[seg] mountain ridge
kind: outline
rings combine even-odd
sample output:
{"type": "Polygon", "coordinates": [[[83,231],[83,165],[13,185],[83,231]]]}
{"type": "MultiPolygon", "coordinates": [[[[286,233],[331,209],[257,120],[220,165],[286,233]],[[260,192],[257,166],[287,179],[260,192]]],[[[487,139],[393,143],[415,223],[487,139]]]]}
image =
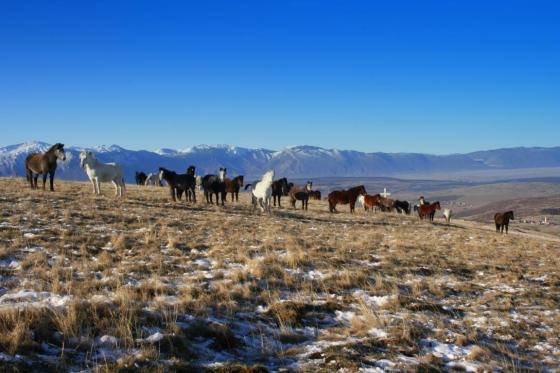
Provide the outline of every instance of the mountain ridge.
{"type": "MultiPolygon", "coordinates": [[[[362,152],[354,150],[330,149],[308,145],[291,146],[280,150],[261,148],[254,149],[228,145],[200,145],[179,149],[163,148],[155,151],[126,149],[116,144],[88,147],[66,146],[67,162],[59,162],[57,174],[61,179],[85,180],[86,176],[79,166],[78,157],[80,151],[86,149],[94,151],[102,162],[116,162],[121,164],[125,170],[125,177],[128,182],[134,182],[134,171],[155,172],[161,166],[182,172],[191,164],[197,165],[197,174],[215,173],[219,167],[227,167],[229,175],[243,174],[249,177],[257,177],[269,169],[275,169],[277,177],[350,177],[395,176],[414,173],[420,174],[501,169],[560,167],[560,147],[521,147],[486,150],[462,154],[437,155],[421,153],[412,153],[362,152]]],[[[24,176],[24,161],[29,152],[45,152],[51,145],[40,141],[27,142],[0,147],[0,176],[24,176]]]]}

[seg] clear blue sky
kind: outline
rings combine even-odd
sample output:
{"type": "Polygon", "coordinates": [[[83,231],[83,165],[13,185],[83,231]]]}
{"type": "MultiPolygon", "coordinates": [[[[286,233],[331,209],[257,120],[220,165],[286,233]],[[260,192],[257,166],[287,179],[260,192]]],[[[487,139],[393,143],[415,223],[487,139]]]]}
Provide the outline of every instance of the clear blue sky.
{"type": "Polygon", "coordinates": [[[300,144],[367,151],[451,153],[510,146],[560,146],[560,6],[557,1],[318,1],[104,1],[0,1],[0,146],[31,140],[81,145],[117,144],[132,149],[181,148],[198,144],[226,144],[277,149],[300,144]]]}

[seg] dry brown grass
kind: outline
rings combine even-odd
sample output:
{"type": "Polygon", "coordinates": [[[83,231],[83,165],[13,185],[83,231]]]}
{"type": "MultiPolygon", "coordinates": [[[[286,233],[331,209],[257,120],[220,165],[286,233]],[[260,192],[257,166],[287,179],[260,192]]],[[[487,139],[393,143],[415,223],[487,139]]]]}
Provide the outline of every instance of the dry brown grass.
{"type": "Polygon", "coordinates": [[[261,371],[289,366],[304,371],[373,368],[401,370],[448,370],[468,363],[480,369],[560,369],[560,273],[560,243],[542,238],[517,235],[499,236],[474,223],[432,224],[394,214],[350,214],[341,206],[339,214],[329,214],[325,201],[310,201],[309,210],[275,209],[271,215],[252,214],[247,195],[240,195],[240,202],[220,207],[169,201],[167,189],[128,187],[126,200],[117,200],[108,187],[102,197],[92,196],[89,184],[57,181],[55,193],[29,190],[22,179],[1,178],[0,256],[1,294],[0,303],[0,351],[15,368],[27,363],[44,370],[96,368],[100,370],[130,369],[167,370],[261,371]],[[23,289],[46,292],[34,299],[7,299],[23,289]],[[453,348],[453,357],[440,351],[453,348]]]}

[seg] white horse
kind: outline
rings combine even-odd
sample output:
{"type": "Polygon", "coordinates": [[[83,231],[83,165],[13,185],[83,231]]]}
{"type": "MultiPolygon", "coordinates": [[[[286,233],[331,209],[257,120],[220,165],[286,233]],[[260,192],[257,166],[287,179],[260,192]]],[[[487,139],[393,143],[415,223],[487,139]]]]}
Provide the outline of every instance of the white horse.
{"type": "Polygon", "coordinates": [[[274,171],[270,170],[265,173],[260,181],[255,184],[252,190],[252,197],[253,209],[256,208],[257,204],[260,205],[262,212],[266,211],[271,212],[272,185],[273,180],[274,176],[274,171]]]}
{"type": "Polygon", "coordinates": [[[195,179],[195,184],[198,191],[199,189],[199,192],[202,188],[202,176],[196,176],[195,179]]]}
{"type": "Polygon", "coordinates": [[[452,215],[452,210],[447,208],[446,207],[443,212],[444,217],[447,223],[451,223],[450,222],[452,215]]]}
{"type": "Polygon", "coordinates": [[[149,185],[156,186],[160,186],[161,184],[161,182],[159,178],[159,173],[149,173],[145,181],[144,185],[148,186],[149,185]]]}
{"type": "Polygon", "coordinates": [[[90,151],[82,151],[80,154],[80,166],[84,169],[90,180],[93,186],[93,190],[94,194],[100,195],[100,182],[104,182],[111,181],[115,187],[116,191],[116,196],[124,197],[125,191],[125,186],[122,167],[115,163],[102,163],[98,161],[94,153],[90,151]]]}

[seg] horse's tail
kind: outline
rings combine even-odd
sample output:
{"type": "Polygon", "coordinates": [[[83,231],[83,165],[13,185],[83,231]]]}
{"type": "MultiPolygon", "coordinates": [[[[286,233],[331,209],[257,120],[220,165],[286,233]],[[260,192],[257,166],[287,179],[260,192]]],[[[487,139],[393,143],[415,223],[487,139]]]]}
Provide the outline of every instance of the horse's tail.
{"type": "Polygon", "coordinates": [[[246,184],[244,188],[244,190],[246,190],[253,185],[250,183],[248,184],[246,184]]]}

